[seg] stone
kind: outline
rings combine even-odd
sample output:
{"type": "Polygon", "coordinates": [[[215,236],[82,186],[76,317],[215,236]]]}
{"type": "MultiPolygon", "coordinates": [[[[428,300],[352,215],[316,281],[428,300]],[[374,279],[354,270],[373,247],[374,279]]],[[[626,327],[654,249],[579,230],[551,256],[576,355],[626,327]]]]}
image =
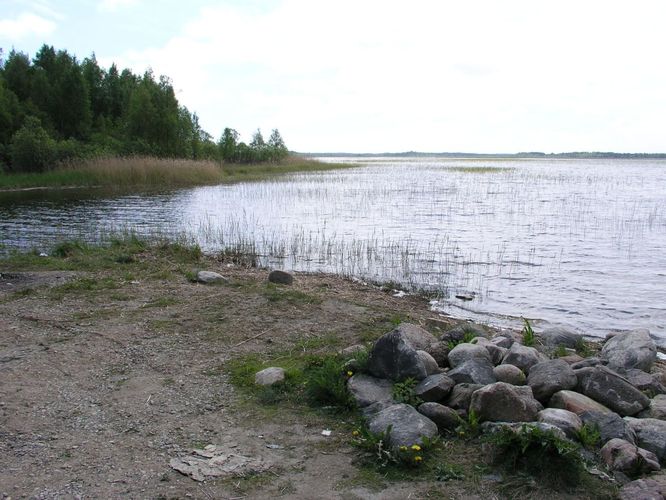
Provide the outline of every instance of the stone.
{"type": "Polygon", "coordinates": [[[666,420],[666,395],[660,394],[650,400],[650,403],[648,407],[637,415],[640,418],[652,418],[662,420],[666,420]]]}
{"type": "Polygon", "coordinates": [[[277,284],[289,285],[293,284],[294,279],[293,275],[285,271],[281,270],[274,270],[269,273],[268,280],[269,282],[277,284]]]}
{"type": "Polygon", "coordinates": [[[347,388],[359,407],[362,408],[378,402],[391,402],[393,399],[392,395],[393,383],[385,379],[380,379],[364,374],[354,374],[347,382],[347,388]]]}
{"type": "Polygon", "coordinates": [[[228,279],[218,273],[210,271],[198,271],[196,278],[199,283],[208,284],[220,283],[224,283],[228,282],[228,279]]]}
{"type": "Polygon", "coordinates": [[[379,401],[366,406],[360,408],[361,415],[366,419],[370,418],[374,415],[387,408],[395,404],[395,401],[379,401]]]}
{"type": "Polygon", "coordinates": [[[583,337],[581,335],[562,327],[551,327],[537,334],[537,338],[546,346],[553,348],[557,348],[559,346],[563,346],[567,348],[575,348],[578,342],[582,341],[583,337]]]}
{"type": "Polygon", "coordinates": [[[432,343],[431,345],[424,350],[433,357],[433,358],[440,367],[448,367],[448,356],[450,349],[447,343],[441,341],[437,341],[432,343]]]}
{"type": "Polygon", "coordinates": [[[524,373],[528,374],[531,367],[539,362],[546,361],[548,358],[538,352],[535,348],[524,346],[518,343],[514,343],[508,351],[501,364],[511,364],[521,369],[524,373]]]}
{"type": "Polygon", "coordinates": [[[618,438],[636,444],[636,434],[629,426],[627,422],[618,415],[612,412],[608,413],[602,413],[595,411],[585,411],[580,414],[581,419],[586,426],[597,428],[600,434],[600,441],[602,445],[614,438],[618,438]]]}
{"type": "Polygon", "coordinates": [[[641,370],[633,368],[633,369],[618,371],[630,383],[640,391],[649,393],[653,395],[666,394],[666,388],[662,383],[659,377],[641,370]]]}
{"type": "Polygon", "coordinates": [[[577,371],[578,383],[578,391],[597,401],[622,416],[631,416],[637,414],[649,405],[649,398],[618,374],[605,366],[598,366],[590,368],[584,368],[577,371]]]}
{"type": "Polygon", "coordinates": [[[418,384],[414,389],[414,394],[420,398],[425,402],[438,402],[443,400],[448,396],[455,384],[454,380],[444,374],[435,374],[427,377],[418,384]]]}
{"type": "Polygon", "coordinates": [[[470,343],[462,343],[455,346],[449,353],[448,358],[449,364],[453,369],[472,359],[484,359],[491,361],[490,355],[487,349],[482,346],[470,343]]]}
{"type": "Polygon", "coordinates": [[[650,335],[649,330],[645,329],[640,329],[618,334],[606,341],[601,351],[601,358],[606,359],[610,367],[624,369],[637,368],[648,373],[656,360],[656,346],[650,335]]]}
{"type": "Polygon", "coordinates": [[[626,417],[625,419],[630,429],[634,431],[636,435],[636,444],[640,447],[650,451],[656,455],[661,463],[666,457],[666,421],[651,418],[637,419],[639,418],[626,417]]]}
{"type": "Polygon", "coordinates": [[[493,368],[493,373],[497,381],[519,386],[526,384],[526,375],[516,366],[508,364],[501,364],[493,368]]]}
{"type": "Polygon", "coordinates": [[[482,384],[466,383],[460,383],[454,386],[449,396],[445,402],[446,406],[454,409],[463,411],[467,413],[470,405],[472,393],[484,386],[482,384]]]}
{"type": "Polygon", "coordinates": [[[487,351],[490,356],[491,362],[495,365],[499,365],[502,361],[508,350],[507,348],[499,346],[495,344],[489,340],[482,337],[478,337],[473,339],[472,343],[484,347],[487,351]]]}
{"type": "Polygon", "coordinates": [[[589,357],[591,358],[586,358],[571,365],[572,369],[577,370],[583,368],[592,367],[600,365],[606,365],[608,364],[607,360],[602,359],[597,357],[589,357]]]}
{"type": "Polygon", "coordinates": [[[415,325],[404,323],[385,334],[374,343],[369,355],[367,369],[370,374],[378,378],[383,378],[400,381],[410,378],[422,381],[428,374],[424,361],[417,351],[433,343],[434,337],[424,330],[415,325]]]}
{"type": "Polygon", "coordinates": [[[493,372],[494,367],[489,359],[481,358],[476,358],[465,362],[461,365],[447,372],[447,375],[457,383],[455,384],[466,383],[470,383],[486,385],[496,382],[493,372]]]}
{"type": "Polygon", "coordinates": [[[466,323],[455,326],[455,327],[444,332],[440,338],[440,341],[457,343],[462,342],[467,338],[482,337],[488,337],[488,334],[485,328],[479,325],[472,323],[466,323]]]}
{"type": "Polygon", "coordinates": [[[569,390],[575,388],[578,382],[576,375],[570,365],[559,359],[554,359],[535,364],[531,367],[527,380],[527,385],[531,387],[535,398],[545,404],[553,394],[561,390],[569,390]]]}
{"type": "Polygon", "coordinates": [[[423,350],[417,350],[416,352],[424,366],[428,376],[435,374],[442,372],[438,365],[435,359],[427,352],[423,350]]]}
{"type": "Polygon", "coordinates": [[[569,439],[576,439],[578,433],[582,427],[583,423],[579,416],[572,412],[563,409],[547,408],[537,413],[537,421],[540,422],[552,425],[560,429],[569,439]]]}
{"type": "Polygon", "coordinates": [[[493,337],[490,341],[492,344],[508,349],[511,347],[514,342],[515,341],[511,338],[506,336],[501,335],[499,336],[493,337]]]}
{"type": "Polygon", "coordinates": [[[418,406],[418,411],[434,422],[437,426],[440,433],[442,433],[455,430],[461,423],[461,419],[456,411],[451,408],[435,402],[426,402],[418,406]]]}
{"type": "Polygon", "coordinates": [[[535,421],[538,413],[543,407],[533,396],[531,388],[524,386],[516,386],[501,382],[497,382],[478,389],[472,394],[470,410],[475,412],[480,421],[525,422],[535,421]]]}
{"type": "Polygon", "coordinates": [[[601,448],[600,453],[603,460],[610,470],[623,472],[630,477],[634,478],[651,472],[660,470],[660,465],[656,456],[650,451],[640,448],[630,442],[616,438],[610,440],[601,448]]]}
{"type": "Polygon", "coordinates": [[[436,424],[411,406],[406,404],[394,404],[380,411],[372,416],[368,422],[368,428],[370,432],[377,434],[386,432],[390,428],[388,437],[391,448],[397,448],[400,446],[410,446],[414,444],[421,443],[424,436],[430,439],[438,434],[438,429],[436,424]]]}
{"type": "Polygon", "coordinates": [[[566,439],[566,435],[562,430],[555,426],[544,422],[494,422],[486,421],[481,424],[480,429],[483,434],[492,434],[500,432],[504,429],[508,429],[517,434],[530,433],[537,429],[543,432],[550,432],[560,439],[566,439]]]}
{"type": "Polygon", "coordinates": [[[584,361],[584,358],[577,354],[570,354],[568,355],[559,357],[558,359],[560,359],[566,362],[570,365],[573,365],[584,361]]]}
{"type": "Polygon", "coordinates": [[[270,367],[260,371],[255,374],[255,384],[263,386],[270,386],[285,381],[285,372],[283,368],[277,367],[270,367]]]}
{"type": "Polygon", "coordinates": [[[610,409],[590,398],[582,394],[568,390],[561,390],[554,394],[549,401],[549,407],[565,409],[579,415],[586,411],[595,411],[607,414],[612,412],[610,409]]]}
{"type": "Polygon", "coordinates": [[[657,475],[653,475],[647,478],[639,479],[629,482],[622,487],[618,493],[618,500],[663,500],[666,496],[666,477],[661,474],[657,475]]]}

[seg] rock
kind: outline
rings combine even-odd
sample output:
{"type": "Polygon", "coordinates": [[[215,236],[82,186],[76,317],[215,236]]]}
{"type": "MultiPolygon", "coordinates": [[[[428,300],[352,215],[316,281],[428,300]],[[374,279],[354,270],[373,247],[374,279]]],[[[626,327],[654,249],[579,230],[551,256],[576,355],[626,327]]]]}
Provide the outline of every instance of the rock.
{"type": "Polygon", "coordinates": [[[650,403],[648,407],[637,415],[640,418],[652,418],[662,420],[666,420],[666,395],[660,394],[650,400],[650,403]]]}
{"type": "Polygon", "coordinates": [[[473,339],[472,343],[482,346],[487,350],[493,365],[499,365],[502,361],[508,350],[507,348],[499,346],[495,344],[489,340],[482,337],[478,337],[473,339]]]}
{"type": "Polygon", "coordinates": [[[540,362],[545,361],[548,359],[532,347],[528,347],[517,343],[514,343],[509,350],[503,359],[502,364],[511,364],[521,369],[524,373],[529,374],[529,371],[532,366],[540,362]]]}
{"type": "Polygon", "coordinates": [[[347,387],[349,391],[359,407],[362,408],[378,402],[391,402],[393,385],[390,381],[384,379],[380,379],[363,374],[355,374],[347,381],[347,387]]]}
{"type": "Polygon", "coordinates": [[[543,408],[533,396],[531,388],[524,386],[516,386],[501,382],[497,382],[478,389],[472,394],[470,410],[475,412],[480,421],[525,422],[535,421],[538,412],[543,408]]]}
{"type": "Polygon", "coordinates": [[[440,341],[438,341],[431,344],[428,348],[424,349],[426,352],[432,356],[440,367],[448,367],[448,356],[450,349],[447,343],[440,341]]]}
{"type": "Polygon", "coordinates": [[[417,353],[417,349],[421,349],[433,343],[434,338],[426,331],[415,325],[403,323],[377,340],[370,351],[367,368],[369,373],[378,378],[384,378],[396,381],[401,381],[411,377],[417,380],[423,380],[427,375],[427,369],[421,356],[417,353]]]}
{"type": "Polygon", "coordinates": [[[576,439],[578,431],[582,428],[583,423],[579,416],[572,412],[566,410],[553,408],[547,408],[537,413],[537,421],[540,422],[552,425],[562,430],[567,437],[571,439],[576,439]]]}
{"type": "Polygon", "coordinates": [[[482,423],[480,427],[483,434],[493,434],[501,431],[504,429],[508,429],[517,434],[530,433],[537,429],[543,432],[550,432],[560,439],[566,439],[566,435],[562,430],[555,426],[544,422],[492,422],[488,421],[482,423]]]}
{"type": "Polygon", "coordinates": [[[493,371],[493,366],[489,359],[481,358],[476,358],[465,362],[461,365],[446,373],[447,375],[457,383],[455,384],[466,383],[480,384],[484,385],[494,383],[496,380],[493,371]]]}
{"type": "Polygon", "coordinates": [[[277,367],[270,367],[260,371],[255,374],[255,384],[263,386],[270,386],[285,380],[285,372],[283,368],[277,367]]]}
{"type": "Polygon", "coordinates": [[[280,270],[274,270],[269,273],[268,280],[269,282],[277,284],[289,285],[293,284],[294,279],[293,275],[287,272],[280,270]]]}
{"type": "Polygon", "coordinates": [[[435,402],[427,402],[422,404],[418,407],[418,411],[434,422],[437,426],[440,433],[442,433],[455,430],[460,424],[461,420],[457,412],[451,408],[435,402]]]}
{"type": "Polygon", "coordinates": [[[626,484],[619,490],[618,497],[619,500],[663,500],[666,495],[666,478],[661,474],[657,476],[653,475],[649,478],[639,479],[626,484]]]}
{"type": "Polygon", "coordinates": [[[221,283],[225,283],[229,280],[222,275],[215,272],[209,271],[198,271],[196,278],[198,282],[206,284],[221,283]]]}
{"type": "Polygon", "coordinates": [[[545,404],[553,394],[561,390],[569,390],[575,388],[578,381],[576,375],[570,366],[564,361],[557,359],[553,359],[533,365],[527,378],[527,383],[532,389],[535,398],[545,404]]]}
{"type": "Polygon", "coordinates": [[[614,413],[602,413],[595,411],[585,411],[580,414],[581,419],[585,425],[597,428],[600,434],[600,441],[602,445],[612,439],[618,438],[632,443],[636,443],[636,434],[629,426],[627,422],[618,415],[614,413]]]}
{"type": "Polygon", "coordinates": [[[653,395],[666,394],[666,390],[659,377],[638,369],[630,369],[626,370],[618,371],[618,373],[628,380],[632,385],[641,391],[649,393],[653,395]]]}
{"type": "Polygon", "coordinates": [[[235,477],[249,475],[260,474],[270,468],[272,464],[257,458],[248,457],[229,451],[228,447],[209,445],[202,450],[195,449],[191,455],[172,458],[169,463],[170,467],[184,475],[190,476],[193,480],[201,482],[222,477],[235,477]]]}
{"type": "Polygon", "coordinates": [[[465,341],[467,336],[468,340],[475,337],[488,337],[488,334],[485,328],[479,325],[472,323],[467,323],[458,325],[453,328],[446,331],[440,338],[440,340],[447,343],[450,342],[457,343],[465,341]]]}
{"type": "Polygon", "coordinates": [[[389,436],[390,446],[394,448],[401,446],[408,446],[422,442],[422,437],[432,438],[438,434],[438,430],[436,425],[432,420],[421,414],[411,406],[406,404],[394,404],[380,411],[372,416],[368,422],[368,429],[373,433],[377,434],[385,432],[390,426],[389,436]]]}
{"type": "Polygon", "coordinates": [[[632,416],[646,408],[649,404],[649,399],[620,375],[605,366],[598,366],[591,368],[584,368],[577,371],[578,383],[578,390],[585,395],[597,401],[622,416],[632,416]]]}
{"type": "Polygon", "coordinates": [[[660,470],[660,465],[656,456],[650,451],[640,448],[629,442],[624,440],[615,438],[610,440],[601,448],[600,453],[602,458],[605,463],[611,470],[623,472],[630,477],[635,477],[655,471],[660,470]]]}
{"type": "Polygon", "coordinates": [[[472,393],[484,386],[482,384],[464,383],[460,383],[454,386],[449,396],[445,402],[447,406],[456,410],[461,410],[467,413],[470,405],[472,393]]]}
{"type": "Polygon", "coordinates": [[[604,345],[601,351],[601,358],[608,360],[609,366],[613,368],[625,369],[636,368],[649,372],[656,359],[656,346],[650,335],[649,330],[645,329],[639,329],[619,334],[609,339],[604,345]]]}
{"type": "Polygon", "coordinates": [[[591,357],[582,360],[571,365],[572,369],[577,370],[583,368],[592,367],[600,365],[604,365],[608,364],[608,361],[597,357],[591,357]]]}
{"type": "Polygon", "coordinates": [[[564,356],[557,358],[566,362],[570,365],[573,365],[584,361],[584,358],[577,354],[571,354],[569,355],[564,356]]]}
{"type": "Polygon", "coordinates": [[[425,402],[438,402],[443,400],[448,396],[455,384],[455,382],[445,374],[435,374],[427,377],[418,384],[414,389],[414,394],[421,398],[425,402]]]}
{"type": "Polygon", "coordinates": [[[502,364],[497,366],[493,369],[493,373],[497,381],[519,386],[526,384],[526,375],[516,366],[508,364],[502,364]]]}
{"type": "Polygon", "coordinates": [[[469,343],[462,343],[455,346],[449,353],[448,358],[449,364],[453,369],[472,359],[484,359],[491,361],[490,355],[487,349],[482,346],[469,343]]]}
{"type": "Polygon", "coordinates": [[[567,348],[575,348],[578,342],[582,340],[582,336],[565,328],[559,327],[553,327],[545,330],[537,335],[537,336],[546,347],[556,348],[559,346],[563,346],[567,348]]]}
{"type": "Polygon", "coordinates": [[[361,413],[364,418],[368,419],[387,408],[396,404],[395,401],[380,401],[371,404],[367,406],[360,408],[361,413]]]}
{"type": "Polygon", "coordinates": [[[554,394],[549,401],[549,407],[565,409],[579,415],[586,411],[595,411],[607,414],[612,412],[611,410],[601,404],[586,396],[570,390],[561,390],[554,394]]]}
{"type": "Polygon", "coordinates": [[[640,447],[650,451],[656,455],[661,463],[666,457],[666,421],[649,418],[641,419],[626,417],[625,419],[630,429],[634,431],[636,435],[636,444],[640,447]]]}
{"type": "Polygon", "coordinates": [[[508,349],[511,347],[514,342],[515,341],[511,338],[506,336],[500,335],[490,339],[490,342],[495,345],[508,349]]]}
{"type": "Polygon", "coordinates": [[[416,352],[424,366],[426,370],[427,376],[435,374],[442,372],[441,371],[435,359],[427,352],[423,350],[417,350],[416,352]]]}

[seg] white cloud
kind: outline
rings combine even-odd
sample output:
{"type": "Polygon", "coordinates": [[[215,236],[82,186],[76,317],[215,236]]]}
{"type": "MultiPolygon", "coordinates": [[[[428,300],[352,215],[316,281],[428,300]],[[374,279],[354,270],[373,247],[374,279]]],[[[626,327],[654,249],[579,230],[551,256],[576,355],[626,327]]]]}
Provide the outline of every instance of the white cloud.
{"type": "Polygon", "coordinates": [[[102,0],[98,6],[98,9],[105,12],[115,12],[122,9],[136,4],[139,0],[102,0]]]}
{"type": "Polygon", "coordinates": [[[30,37],[41,37],[49,35],[54,32],[56,28],[56,24],[50,20],[30,12],[25,12],[13,19],[0,19],[0,37],[5,37],[12,40],[21,40],[30,37]]]}

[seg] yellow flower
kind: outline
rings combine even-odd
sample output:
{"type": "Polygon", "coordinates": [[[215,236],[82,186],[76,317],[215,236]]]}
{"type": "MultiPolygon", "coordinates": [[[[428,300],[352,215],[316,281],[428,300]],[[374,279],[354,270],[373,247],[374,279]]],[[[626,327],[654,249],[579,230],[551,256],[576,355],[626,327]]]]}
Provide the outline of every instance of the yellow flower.
{"type": "Polygon", "coordinates": [[[414,459],[415,463],[416,461],[417,463],[422,461],[422,457],[420,456],[415,456],[414,459]]]}
{"type": "Polygon", "coordinates": [[[403,446],[405,445],[401,446],[400,447],[400,451],[407,451],[407,446],[403,446]]]}
{"type": "Polygon", "coordinates": [[[347,371],[347,376],[350,377],[354,374],[353,373],[352,371],[347,371]]]}
{"type": "Polygon", "coordinates": [[[359,431],[358,430],[354,430],[352,433],[353,436],[357,436],[359,435],[359,431]]]}
{"type": "Polygon", "coordinates": [[[415,451],[420,451],[421,449],[421,447],[419,445],[415,444],[411,446],[411,449],[415,451]]]}

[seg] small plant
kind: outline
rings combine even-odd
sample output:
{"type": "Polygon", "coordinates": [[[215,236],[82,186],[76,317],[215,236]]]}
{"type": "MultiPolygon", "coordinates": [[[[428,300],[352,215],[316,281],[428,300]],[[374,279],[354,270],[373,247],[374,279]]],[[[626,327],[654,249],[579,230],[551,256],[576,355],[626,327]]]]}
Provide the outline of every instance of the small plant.
{"type": "Polygon", "coordinates": [[[320,405],[328,405],[351,409],[355,408],[355,401],[352,397],[347,389],[347,380],[351,372],[346,370],[342,361],[336,357],[328,356],[328,357],[313,359],[303,372],[304,382],[306,395],[311,404],[320,405]]]}
{"type": "Polygon", "coordinates": [[[566,356],[569,354],[565,346],[561,344],[560,344],[553,350],[552,355],[553,358],[558,358],[566,356]]]}
{"type": "Polygon", "coordinates": [[[452,480],[461,480],[466,479],[462,469],[459,465],[455,464],[442,463],[437,465],[434,472],[436,481],[442,482],[446,482],[452,480]]]}
{"type": "Polygon", "coordinates": [[[366,452],[368,456],[377,466],[382,467],[394,466],[401,467],[418,467],[423,465],[427,459],[428,455],[438,446],[440,441],[438,436],[432,439],[422,436],[420,443],[416,443],[409,445],[393,446],[390,441],[391,425],[383,433],[372,433],[363,425],[352,432],[352,443],[366,452]]]}
{"type": "Polygon", "coordinates": [[[460,418],[460,425],[456,428],[456,432],[459,437],[465,439],[472,439],[480,435],[480,421],[478,416],[474,410],[470,409],[466,420],[460,418]]]}
{"type": "Polygon", "coordinates": [[[417,407],[424,401],[414,393],[414,389],[418,383],[416,380],[410,377],[401,382],[395,383],[393,387],[392,395],[394,400],[398,403],[402,403],[417,407]]]}
{"type": "Polygon", "coordinates": [[[463,337],[462,339],[458,340],[452,340],[447,343],[447,345],[450,350],[454,348],[456,346],[462,343],[471,343],[473,339],[477,337],[478,335],[474,332],[470,330],[464,332],[463,337]]]}
{"type": "Polygon", "coordinates": [[[86,244],[82,242],[78,241],[66,241],[58,244],[53,248],[51,254],[56,257],[62,258],[66,258],[70,257],[75,254],[83,252],[86,248],[86,244]]]}
{"type": "Polygon", "coordinates": [[[585,423],[578,432],[577,430],[576,436],[578,440],[584,448],[589,449],[595,449],[600,444],[601,438],[600,431],[598,425],[594,424],[589,424],[585,423]]]}
{"type": "Polygon", "coordinates": [[[587,342],[582,338],[578,338],[575,343],[574,347],[577,353],[584,358],[592,356],[594,353],[587,342]]]}
{"type": "Polygon", "coordinates": [[[525,325],[522,331],[523,345],[526,346],[534,346],[536,338],[533,330],[529,322],[526,318],[522,318],[525,324],[525,325]]]}

